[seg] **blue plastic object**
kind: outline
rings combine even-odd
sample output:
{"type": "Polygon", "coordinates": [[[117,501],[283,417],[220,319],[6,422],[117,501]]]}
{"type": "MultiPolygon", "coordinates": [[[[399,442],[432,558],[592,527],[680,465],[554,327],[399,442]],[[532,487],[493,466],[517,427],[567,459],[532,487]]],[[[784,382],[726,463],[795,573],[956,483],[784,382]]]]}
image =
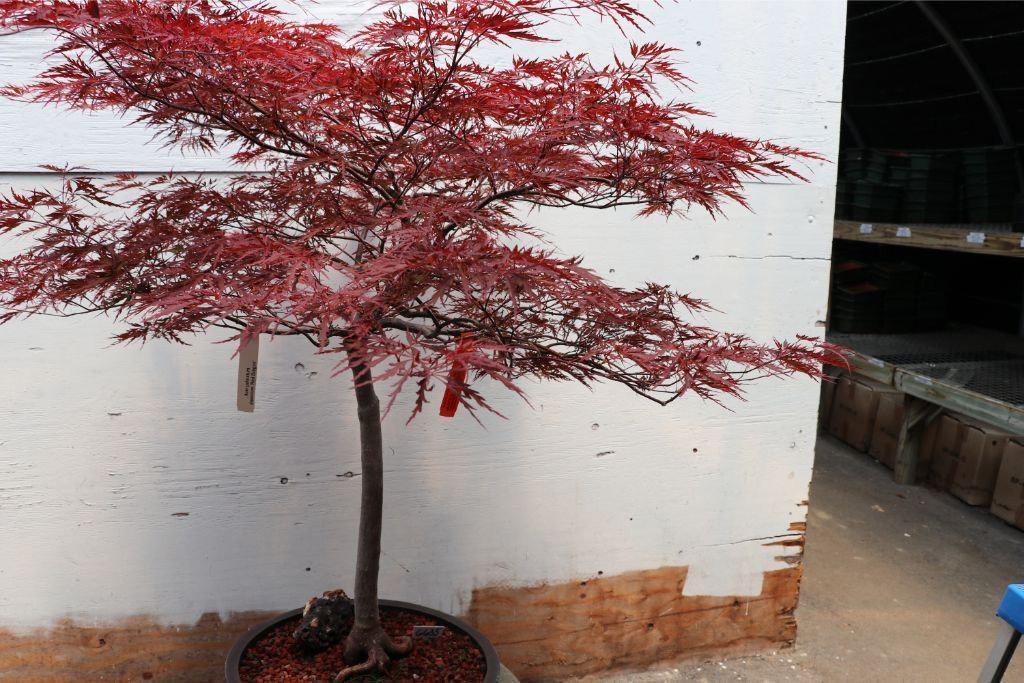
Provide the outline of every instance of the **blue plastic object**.
{"type": "Polygon", "coordinates": [[[1017,632],[1024,632],[1024,584],[1011,584],[1007,588],[996,614],[1014,628],[1017,632]]]}

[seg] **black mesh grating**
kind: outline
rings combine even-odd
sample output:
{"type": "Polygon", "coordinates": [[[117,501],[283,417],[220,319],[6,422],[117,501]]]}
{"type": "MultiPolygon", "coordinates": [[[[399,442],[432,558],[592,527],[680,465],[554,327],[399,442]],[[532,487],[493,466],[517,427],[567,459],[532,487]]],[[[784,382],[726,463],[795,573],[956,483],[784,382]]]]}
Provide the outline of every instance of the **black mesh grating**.
{"type": "Polygon", "coordinates": [[[1024,339],[992,331],[959,330],[947,332],[889,335],[865,334],[861,335],[829,334],[829,341],[852,349],[862,354],[879,359],[919,375],[964,388],[1014,406],[1024,406],[1024,339]]]}
{"type": "Polygon", "coordinates": [[[1015,406],[1024,406],[1024,360],[1013,360],[1009,361],[989,361],[954,364],[930,364],[905,366],[909,371],[981,394],[1015,406]]]}

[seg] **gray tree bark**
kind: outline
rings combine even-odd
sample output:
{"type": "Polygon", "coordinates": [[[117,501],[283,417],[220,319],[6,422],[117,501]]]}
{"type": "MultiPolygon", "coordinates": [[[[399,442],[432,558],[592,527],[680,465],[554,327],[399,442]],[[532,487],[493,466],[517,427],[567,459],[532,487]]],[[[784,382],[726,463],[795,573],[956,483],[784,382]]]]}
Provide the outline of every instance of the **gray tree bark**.
{"type": "Polygon", "coordinates": [[[363,358],[363,345],[357,340],[348,340],[345,345],[354,379],[360,431],[361,457],[361,500],[354,591],[354,623],[345,643],[345,659],[350,666],[336,675],[336,681],[382,669],[392,658],[407,654],[411,649],[411,639],[405,637],[393,642],[382,629],[378,601],[378,582],[381,547],[383,500],[383,446],[379,400],[375,392],[371,370],[363,358]]]}

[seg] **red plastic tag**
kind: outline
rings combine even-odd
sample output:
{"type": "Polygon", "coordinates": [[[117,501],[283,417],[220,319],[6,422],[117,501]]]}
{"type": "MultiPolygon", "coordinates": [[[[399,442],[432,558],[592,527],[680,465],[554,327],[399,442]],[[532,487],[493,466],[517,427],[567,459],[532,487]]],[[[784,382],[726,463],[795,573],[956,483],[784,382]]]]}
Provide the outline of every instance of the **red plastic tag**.
{"type": "Polygon", "coordinates": [[[452,368],[449,374],[446,388],[441,402],[439,416],[450,418],[454,416],[459,406],[459,400],[466,380],[467,372],[466,366],[460,355],[472,348],[472,339],[464,336],[459,342],[455,350],[452,368]]]}

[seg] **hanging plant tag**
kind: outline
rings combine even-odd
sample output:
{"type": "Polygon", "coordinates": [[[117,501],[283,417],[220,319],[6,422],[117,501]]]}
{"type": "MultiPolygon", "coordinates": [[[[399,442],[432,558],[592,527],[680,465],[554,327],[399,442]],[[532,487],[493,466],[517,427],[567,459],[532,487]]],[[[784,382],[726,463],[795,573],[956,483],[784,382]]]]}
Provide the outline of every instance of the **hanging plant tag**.
{"type": "Polygon", "coordinates": [[[412,634],[414,638],[418,638],[435,639],[441,635],[442,635],[446,627],[441,625],[414,625],[413,628],[412,634]]]}
{"type": "Polygon", "coordinates": [[[254,412],[259,346],[259,335],[255,335],[238,353],[239,362],[237,380],[237,387],[236,406],[239,411],[248,412],[254,412]]]}
{"type": "Polygon", "coordinates": [[[471,350],[473,346],[472,338],[468,335],[463,335],[459,341],[455,350],[455,356],[442,399],[439,413],[441,417],[449,418],[453,417],[459,405],[461,394],[466,382],[467,370],[465,362],[461,359],[459,354],[471,350]]]}

